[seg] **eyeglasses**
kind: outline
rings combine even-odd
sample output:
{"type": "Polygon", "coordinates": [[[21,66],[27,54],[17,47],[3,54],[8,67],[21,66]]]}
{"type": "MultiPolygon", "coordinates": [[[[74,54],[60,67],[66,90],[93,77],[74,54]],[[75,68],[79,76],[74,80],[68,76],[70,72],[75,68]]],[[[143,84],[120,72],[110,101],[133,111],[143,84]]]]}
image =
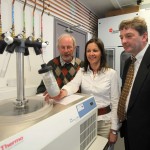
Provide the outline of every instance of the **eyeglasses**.
{"type": "Polygon", "coordinates": [[[73,46],[60,46],[58,47],[62,50],[66,50],[67,49],[68,50],[73,49],[73,46]]]}

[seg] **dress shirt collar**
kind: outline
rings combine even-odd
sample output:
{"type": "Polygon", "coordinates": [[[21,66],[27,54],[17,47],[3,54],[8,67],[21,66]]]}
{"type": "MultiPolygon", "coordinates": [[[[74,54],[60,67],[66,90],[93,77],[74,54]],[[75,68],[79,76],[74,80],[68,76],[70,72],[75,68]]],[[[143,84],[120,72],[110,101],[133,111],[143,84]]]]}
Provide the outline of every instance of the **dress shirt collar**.
{"type": "Polygon", "coordinates": [[[147,44],[144,48],[144,49],[139,52],[136,56],[137,57],[135,57],[137,61],[141,61],[149,45],[148,42],[147,44]]]}
{"type": "MultiPolygon", "coordinates": [[[[88,66],[87,71],[90,72],[92,72],[93,74],[93,72],[89,65],[88,66]]],[[[101,70],[96,73],[99,74],[103,71],[104,71],[104,68],[101,69],[101,70]]]]}
{"type": "MultiPolygon", "coordinates": [[[[70,64],[68,63],[67,63],[63,60],[61,56],[60,55],[60,60],[61,66],[64,66],[66,64],[70,64]]],[[[70,63],[72,64],[73,66],[75,63],[75,59],[74,57],[70,63]]]]}

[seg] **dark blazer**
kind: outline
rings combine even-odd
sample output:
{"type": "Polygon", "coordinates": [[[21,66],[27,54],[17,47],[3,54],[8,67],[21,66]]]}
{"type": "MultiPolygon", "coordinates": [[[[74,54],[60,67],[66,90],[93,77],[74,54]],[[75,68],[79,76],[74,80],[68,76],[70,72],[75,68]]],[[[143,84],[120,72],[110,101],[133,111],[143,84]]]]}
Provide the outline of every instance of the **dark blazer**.
{"type": "MultiPolygon", "coordinates": [[[[133,85],[130,98],[127,112],[126,131],[125,130],[124,128],[125,122],[123,123],[120,132],[122,137],[123,136],[125,135],[125,131],[128,135],[127,136],[129,143],[130,149],[133,150],[146,150],[150,149],[150,46],[149,46],[146,51],[142,61],[141,62],[140,66],[138,71],[134,82],[133,85]]],[[[130,63],[131,63],[131,59],[129,58],[126,63],[124,69],[123,77],[122,79],[124,85],[124,83],[126,74],[130,63]]]]}

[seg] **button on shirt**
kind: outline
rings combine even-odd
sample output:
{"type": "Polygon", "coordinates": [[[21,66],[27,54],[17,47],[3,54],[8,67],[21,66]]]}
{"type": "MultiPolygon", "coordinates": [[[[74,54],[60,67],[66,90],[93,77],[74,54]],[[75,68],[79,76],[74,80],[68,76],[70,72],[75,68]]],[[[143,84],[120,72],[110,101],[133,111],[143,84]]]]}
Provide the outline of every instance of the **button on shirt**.
{"type": "Polygon", "coordinates": [[[101,120],[111,120],[112,124],[112,129],[117,130],[118,128],[117,109],[119,97],[119,85],[117,73],[116,71],[110,68],[109,67],[106,71],[102,70],[98,73],[95,75],[93,75],[93,71],[88,68],[88,71],[86,72],[85,73],[83,68],[80,68],[73,80],[66,85],[62,87],[62,89],[66,89],[68,93],[68,95],[70,95],[77,92],[79,88],[80,84],[81,86],[81,92],[85,94],[92,94],[94,97],[98,108],[102,108],[107,106],[110,105],[112,110],[110,113],[104,115],[98,116],[98,121],[101,120]]]}
{"type": "Polygon", "coordinates": [[[134,64],[134,75],[131,87],[127,98],[126,105],[126,111],[127,113],[128,103],[129,105],[129,100],[131,93],[132,88],[134,83],[135,78],[140,65],[142,60],[147,48],[148,48],[149,44],[147,44],[144,49],[137,54],[135,58],[136,58],[136,60],[134,64]]]}

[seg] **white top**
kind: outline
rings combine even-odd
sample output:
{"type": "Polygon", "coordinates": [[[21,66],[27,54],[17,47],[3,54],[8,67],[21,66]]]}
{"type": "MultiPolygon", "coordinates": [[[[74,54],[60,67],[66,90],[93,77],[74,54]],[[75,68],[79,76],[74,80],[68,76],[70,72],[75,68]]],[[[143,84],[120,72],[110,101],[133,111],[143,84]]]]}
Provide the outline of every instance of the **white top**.
{"type": "Polygon", "coordinates": [[[118,123],[117,111],[119,96],[120,92],[119,91],[119,85],[117,73],[115,70],[109,68],[109,69],[105,71],[105,72],[101,70],[99,73],[94,76],[92,70],[88,69],[87,73],[86,71],[85,73],[83,68],[80,68],[75,77],[68,83],[62,87],[62,89],[66,89],[68,93],[68,95],[70,95],[77,92],[81,84],[81,92],[85,94],[92,94],[95,98],[96,103],[98,108],[106,107],[106,106],[110,105],[112,110],[111,111],[110,113],[104,115],[98,116],[98,121],[101,120],[111,120],[112,124],[111,129],[116,130],[119,128],[118,123]]]}

